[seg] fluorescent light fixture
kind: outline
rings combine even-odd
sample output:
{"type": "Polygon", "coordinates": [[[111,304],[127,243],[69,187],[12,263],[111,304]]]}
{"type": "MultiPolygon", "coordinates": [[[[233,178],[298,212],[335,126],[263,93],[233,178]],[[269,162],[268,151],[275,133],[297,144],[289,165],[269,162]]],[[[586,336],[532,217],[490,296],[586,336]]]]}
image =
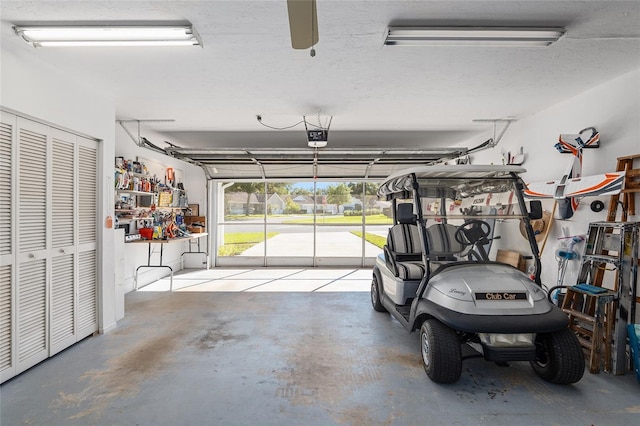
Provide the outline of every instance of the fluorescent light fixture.
{"type": "Polygon", "coordinates": [[[542,47],[547,46],[558,40],[565,32],[564,28],[490,27],[389,27],[384,44],[390,46],[485,46],[542,47]]]}
{"type": "Polygon", "coordinates": [[[150,25],[146,26],[138,25],[133,26],[105,25],[83,25],[81,26],[14,26],[14,31],[26,41],[35,47],[98,46],[182,46],[203,45],[191,25],[150,25]]]}

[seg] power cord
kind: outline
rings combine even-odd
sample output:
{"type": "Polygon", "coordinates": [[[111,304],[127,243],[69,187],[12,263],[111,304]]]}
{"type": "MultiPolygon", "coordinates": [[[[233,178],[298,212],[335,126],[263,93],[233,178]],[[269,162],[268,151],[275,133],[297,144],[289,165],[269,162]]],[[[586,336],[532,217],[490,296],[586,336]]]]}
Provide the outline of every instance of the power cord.
{"type": "Polygon", "coordinates": [[[283,127],[276,127],[265,124],[262,120],[262,116],[258,114],[256,118],[258,122],[259,123],[265,127],[276,130],[284,130],[292,128],[297,126],[306,122],[306,124],[314,127],[320,129],[324,129],[320,126],[318,126],[314,124],[307,122],[304,119],[292,125],[283,127]]]}

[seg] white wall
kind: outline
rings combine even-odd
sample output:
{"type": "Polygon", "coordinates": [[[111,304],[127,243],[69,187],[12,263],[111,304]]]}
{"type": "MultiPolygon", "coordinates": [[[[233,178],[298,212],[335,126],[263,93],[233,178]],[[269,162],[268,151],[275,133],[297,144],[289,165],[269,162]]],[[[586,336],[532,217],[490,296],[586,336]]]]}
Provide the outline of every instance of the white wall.
{"type": "MultiPolygon", "coordinates": [[[[206,180],[203,170],[199,167],[183,161],[175,159],[149,149],[138,146],[118,123],[116,129],[115,155],[127,159],[134,159],[141,157],[151,161],[150,169],[161,177],[168,166],[183,172],[183,183],[187,192],[189,204],[199,204],[199,216],[207,216],[206,180]]],[[[125,244],[123,249],[125,256],[116,256],[118,263],[115,267],[122,271],[122,282],[118,283],[118,294],[125,294],[135,289],[135,273],[138,266],[147,264],[148,254],[148,246],[144,244],[125,244]]],[[[169,265],[175,272],[182,267],[182,253],[188,250],[188,243],[184,242],[163,245],[163,265],[169,265]]],[[[170,271],[166,268],[141,268],[138,274],[138,287],[143,286],[160,278],[169,275],[170,271]]],[[[140,134],[159,146],[164,146],[164,138],[160,135],[146,130],[143,123],[140,134]]],[[[184,267],[201,267],[204,256],[196,255],[187,255],[184,259],[184,267]]],[[[159,258],[160,245],[152,245],[153,251],[151,263],[158,264],[159,258]]],[[[137,128],[135,123],[124,124],[137,136],[137,128]]],[[[202,238],[200,242],[202,251],[206,251],[206,239],[202,238]]],[[[197,251],[194,243],[193,250],[197,251]]]]}
{"type": "Polygon", "coordinates": [[[25,49],[10,51],[3,47],[1,52],[0,101],[2,106],[21,114],[87,135],[100,140],[100,152],[102,163],[99,172],[99,207],[98,216],[100,225],[98,234],[101,259],[98,266],[99,282],[99,328],[102,333],[116,326],[115,307],[113,236],[113,230],[104,226],[107,216],[113,215],[113,173],[115,108],[112,102],[90,88],[81,87],[69,76],[57,73],[39,60],[38,52],[25,45],[25,49]]]}
{"type": "MultiPolygon", "coordinates": [[[[136,146],[120,126],[116,124],[115,106],[112,101],[92,88],[82,87],[70,76],[58,73],[39,60],[39,52],[25,44],[24,48],[16,51],[2,49],[0,97],[1,106],[19,114],[95,138],[100,140],[101,165],[99,193],[103,194],[99,201],[99,223],[105,224],[107,216],[114,216],[114,179],[113,168],[115,155],[130,158],[141,156],[184,171],[184,186],[188,189],[189,203],[200,204],[201,215],[206,215],[206,181],[203,171],[198,167],[136,146]]],[[[134,288],[133,275],[138,265],[147,264],[146,245],[126,246],[123,265],[116,265],[114,230],[101,226],[99,230],[101,261],[99,265],[99,299],[100,309],[99,326],[101,333],[116,327],[116,321],[122,318],[123,295],[134,288]],[[124,280],[123,288],[116,289],[116,271],[124,280]]],[[[167,246],[164,255],[164,263],[177,269],[181,267],[180,256],[187,248],[186,243],[167,246]]],[[[158,270],[142,269],[140,279],[142,285],[167,274],[167,269],[158,270]]],[[[195,255],[187,258],[186,267],[192,261],[197,264],[203,259],[195,255]]],[[[144,133],[152,141],[163,141],[158,135],[144,133]]],[[[207,243],[202,240],[203,250],[207,243]]]]}
{"type": "MultiPolygon", "coordinates": [[[[582,128],[595,127],[600,133],[601,145],[599,149],[584,150],[582,175],[597,174],[616,170],[617,157],[640,153],[640,70],[636,70],[580,94],[527,117],[522,117],[510,127],[497,147],[472,155],[472,164],[502,164],[501,149],[514,152],[523,146],[527,157],[523,166],[528,170],[524,177],[527,182],[556,179],[562,175],[572,157],[566,154],[561,154],[553,147],[561,133],[578,133],[582,128]]],[[[600,198],[608,206],[608,197],[585,197],[571,220],[554,221],[542,257],[543,268],[542,281],[549,286],[555,285],[557,277],[557,263],[554,253],[561,241],[557,238],[563,236],[562,228],[566,228],[569,235],[586,234],[590,222],[606,220],[607,209],[595,214],[590,209],[591,202],[600,198]]],[[[577,261],[569,265],[565,283],[574,285],[579,265],[577,261]]],[[[636,213],[640,212],[640,197],[636,198],[636,213]]],[[[545,202],[545,208],[552,209],[553,202],[545,202]]],[[[629,221],[639,221],[640,216],[629,217],[629,221]]]]}
{"type": "MultiPolygon", "coordinates": [[[[105,223],[106,216],[113,215],[113,162],[115,156],[133,157],[137,155],[156,158],[162,163],[185,170],[185,185],[189,191],[190,203],[200,203],[201,215],[206,215],[206,181],[200,168],[137,147],[120,127],[115,124],[115,108],[113,102],[91,88],[78,86],[73,77],[57,73],[39,60],[37,51],[27,47],[16,52],[7,50],[3,46],[1,54],[1,103],[3,107],[100,139],[102,161],[101,177],[100,223],[105,223]]],[[[525,180],[532,181],[557,178],[565,169],[570,156],[559,154],[553,147],[560,133],[572,133],[589,126],[595,126],[601,133],[601,147],[597,150],[585,150],[583,169],[585,175],[615,170],[616,157],[640,153],[640,70],[636,70],[564,101],[514,123],[496,148],[473,155],[473,164],[501,163],[500,149],[515,151],[523,145],[527,154],[525,180]]],[[[102,226],[99,233],[102,253],[102,259],[99,266],[101,311],[99,321],[101,331],[105,331],[115,326],[114,251],[114,232],[102,226]]],[[[554,223],[543,256],[543,281],[549,285],[555,284],[557,265],[554,254],[564,226],[571,235],[585,233],[589,222],[605,219],[605,212],[591,213],[588,205],[593,199],[587,198],[571,220],[554,223]]],[[[140,259],[146,260],[145,246],[139,245],[140,253],[136,253],[130,262],[137,265],[140,259]]],[[[177,251],[183,251],[178,247],[166,260],[175,264],[177,251]]],[[[574,279],[575,267],[567,276],[567,283],[574,279]]],[[[154,135],[142,134],[154,141],[162,141],[154,135]]]]}

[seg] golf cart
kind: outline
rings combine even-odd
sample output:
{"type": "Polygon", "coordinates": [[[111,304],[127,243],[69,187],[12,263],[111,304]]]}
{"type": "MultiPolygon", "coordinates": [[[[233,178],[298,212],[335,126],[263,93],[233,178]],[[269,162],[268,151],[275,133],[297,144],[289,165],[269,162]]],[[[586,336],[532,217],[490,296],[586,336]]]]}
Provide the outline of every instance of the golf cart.
{"type": "Polygon", "coordinates": [[[512,361],[529,361],[536,373],[545,380],[559,384],[575,383],[582,378],[585,362],[581,346],[568,325],[568,317],[562,310],[549,301],[540,281],[541,263],[533,229],[529,220],[541,218],[542,209],[539,201],[531,201],[529,213],[523,195],[524,183],[518,175],[526,170],[518,166],[436,165],[410,169],[391,176],[379,187],[378,196],[393,203],[394,224],[390,229],[384,251],[376,260],[371,287],[371,301],[375,311],[391,313],[409,332],[420,330],[421,351],[424,368],[430,379],[439,383],[453,383],[461,376],[463,359],[476,356],[504,365],[512,361]],[[514,265],[503,263],[504,253],[523,254],[523,261],[514,265]],[[524,262],[529,263],[530,275],[524,272],[524,262]],[[520,228],[528,238],[521,238],[520,228]]]}

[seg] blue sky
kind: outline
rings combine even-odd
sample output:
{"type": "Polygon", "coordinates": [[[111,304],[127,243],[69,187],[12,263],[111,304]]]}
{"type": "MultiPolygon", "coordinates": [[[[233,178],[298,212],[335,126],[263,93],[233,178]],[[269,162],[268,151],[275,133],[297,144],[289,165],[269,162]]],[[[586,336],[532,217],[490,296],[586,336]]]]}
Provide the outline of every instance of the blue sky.
{"type": "MultiPolygon", "coordinates": [[[[313,191],[314,183],[312,182],[297,182],[292,185],[293,188],[303,188],[307,190],[313,191]]],[[[323,182],[317,182],[317,189],[325,189],[332,184],[334,185],[337,183],[323,182]]]]}

